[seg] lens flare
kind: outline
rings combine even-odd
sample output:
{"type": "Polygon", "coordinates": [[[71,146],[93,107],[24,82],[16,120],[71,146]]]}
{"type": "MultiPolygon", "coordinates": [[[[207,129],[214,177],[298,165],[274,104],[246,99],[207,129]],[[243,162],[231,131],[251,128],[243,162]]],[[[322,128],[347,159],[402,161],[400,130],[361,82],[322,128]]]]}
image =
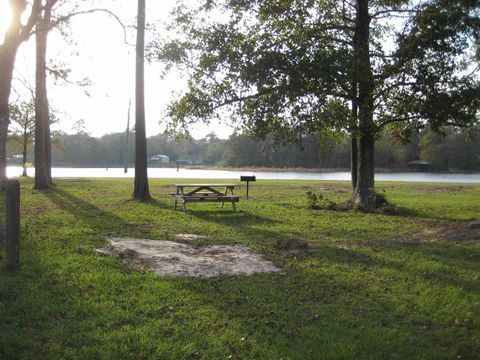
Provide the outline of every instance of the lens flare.
{"type": "Polygon", "coordinates": [[[3,43],[4,36],[10,23],[11,19],[11,10],[6,0],[0,0],[0,44],[3,43]]]}

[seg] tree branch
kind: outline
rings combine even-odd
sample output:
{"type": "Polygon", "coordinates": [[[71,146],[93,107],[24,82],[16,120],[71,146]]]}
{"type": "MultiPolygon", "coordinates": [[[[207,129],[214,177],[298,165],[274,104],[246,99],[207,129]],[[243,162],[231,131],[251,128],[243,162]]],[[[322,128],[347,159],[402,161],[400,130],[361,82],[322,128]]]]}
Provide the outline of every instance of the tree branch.
{"type": "Polygon", "coordinates": [[[65,82],[69,84],[83,87],[86,86],[91,85],[91,83],[89,79],[85,79],[81,81],[73,81],[69,80],[67,76],[61,71],[46,66],[46,70],[48,71],[56,77],[61,79],[65,82]]]}
{"type": "Polygon", "coordinates": [[[381,15],[385,14],[398,13],[418,13],[418,10],[410,9],[389,9],[387,10],[382,10],[375,13],[371,15],[371,17],[372,19],[377,18],[381,15]]]}
{"type": "Polygon", "coordinates": [[[26,24],[24,25],[20,28],[20,32],[18,38],[18,43],[20,43],[27,40],[32,34],[32,30],[37,22],[38,21],[38,17],[42,10],[42,1],[40,0],[34,0],[31,12],[26,24]]]}
{"type": "Polygon", "coordinates": [[[109,10],[104,8],[96,8],[88,10],[75,12],[57,18],[51,23],[51,29],[63,23],[68,22],[71,18],[75,16],[82,15],[97,13],[105,13],[109,15],[116,20],[117,23],[122,27],[124,35],[124,43],[129,46],[135,47],[135,44],[128,43],[127,36],[127,28],[134,28],[133,26],[129,26],[125,25],[122,21],[116,14],[109,10]]]}
{"type": "Polygon", "coordinates": [[[388,125],[394,123],[401,122],[405,122],[413,120],[419,120],[420,118],[421,117],[411,115],[413,116],[402,117],[400,118],[391,118],[387,120],[383,121],[379,124],[378,125],[379,128],[383,128],[388,125]]]}
{"type": "Polygon", "coordinates": [[[225,101],[215,104],[217,105],[212,106],[211,110],[214,111],[222,107],[230,105],[247,100],[254,99],[265,95],[269,93],[273,92],[273,90],[278,89],[275,87],[271,88],[266,91],[260,92],[253,94],[245,96],[242,96],[234,98],[226,99],[225,101]]]}

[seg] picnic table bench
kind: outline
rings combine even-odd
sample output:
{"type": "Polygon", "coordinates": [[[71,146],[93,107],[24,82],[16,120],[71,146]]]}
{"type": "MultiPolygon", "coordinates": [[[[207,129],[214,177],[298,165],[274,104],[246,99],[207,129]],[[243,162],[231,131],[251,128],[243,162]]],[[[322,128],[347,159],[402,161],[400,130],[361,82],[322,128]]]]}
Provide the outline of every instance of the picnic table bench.
{"type": "Polygon", "coordinates": [[[221,203],[220,207],[223,207],[225,202],[231,202],[235,212],[236,210],[236,203],[239,201],[240,197],[234,195],[234,190],[236,185],[232,184],[175,184],[176,188],[176,192],[170,194],[170,195],[174,201],[174,210],[177,209],[178,202],[182,203],[183,211],[186,211],[186,202],[217,202],[221,203]],[[193,188],[192,190],[187,192],[185,188],[193,188]]]}

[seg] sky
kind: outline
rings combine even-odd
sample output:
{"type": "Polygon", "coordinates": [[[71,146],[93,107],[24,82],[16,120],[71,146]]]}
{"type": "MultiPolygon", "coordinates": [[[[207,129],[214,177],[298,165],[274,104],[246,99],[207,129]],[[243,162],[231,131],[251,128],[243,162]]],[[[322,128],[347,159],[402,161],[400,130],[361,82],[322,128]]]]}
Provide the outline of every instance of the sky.
{"type": "MultiPolygon", "coordinates": [[[[104,13],[78,15],[71,21],[68,42],[56,31],[50,32],[47,53],[47,62],[71,69],[70,78],[73,82],[88,78],[92,85],[86,87],[50,81],[48,87],[50,101],[61,120],[56,129],[71,133],[75,122],[83,120],[87,132],[96,137],[113,132],[123,132],[126,128],[129,99],[132,99],[131,120],[132,127],[134,121],[135,47],[125,44],[123,29],[114,18],[104,13]]],[[[164,130],[166,117],[165,112],[166,106],[174,96],[173,92],[182,90],[185,86],[185,79],[178,72],[171,72],[166,78],[161,78],[162,64],[145,62],[146,122],[147,136],[156,135],[164,130]]],[[[35,57],[34,37],[29,42],[22,45],[17,56],[14,78],[34,85],[35,57]]],[[[125,24],[135,24],[137,2],[133,0],[125,1],[103,0],[93,2],[99,7],[105,5],[119,16],[125,24]]],[[[168,22],[168,15],[175,5],[176,0],[147,0],[147,23],[168,22]]],[[[200,124],[191,129],[191,134],[196,138],[201,138],[213,131],[221,138],[227,138],[233,132],[228,126],[217,124],[204,125],[200,124]]],[[[0,43],[9,20],[7,0],[0,0],[0,43]]],[[[11,100],[26,93],[20,82],[16,80],[11,100]]],[[[133,29],[127,40],[132,45],[136,42],[133,29]]]]}

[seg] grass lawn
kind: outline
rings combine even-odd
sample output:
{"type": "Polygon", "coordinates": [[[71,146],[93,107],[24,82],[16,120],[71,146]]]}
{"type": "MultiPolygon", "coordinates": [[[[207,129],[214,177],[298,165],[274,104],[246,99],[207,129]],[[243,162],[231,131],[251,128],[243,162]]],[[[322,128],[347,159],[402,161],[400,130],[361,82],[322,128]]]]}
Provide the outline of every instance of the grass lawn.
{"type": "Polygon", "coordinates": [[[250,200],[245,200],[243,187],[237,192],[242,197],[235,214],[227,203],[223,210],[215,204],[189,204],[187,213],[173,210],[169,197],[174,180],[150,180],[151,193],[157,201],[141,203],[130,200],[133,180],[57,180],[55,189],[48,192],[33,191],[31,180],[22,180],[22,269],[17,272],[7,272],[0,257],[0,359],[358,359],[480,359],[480,243],[445,239],[433,242],[402,242],[391,239],[418,232],[434,223],[478,219],[480,215],[480,185],[378,183],[377,188],[384,192],[390,202],[408,209],[407,215],[397,216],[307,209],[305,191],[323,192],[333,201],[345,201],[351,196],[348,183],[311,181],[258,181],[250,188],[250,200]],[[96,254],[93,249],[105,246],[107,237],[114,236],[172,240],[178,233],[191,233],[208,236],[200,243],[217,244],[242,244],[263,255],[283,269],[283,275],[278,273],[204,279],[160,277],[151,273],[131,270],[117,259],[96,254]],[[303,239],[311,245],[309,251],[293,252],[276,248],[277,239],[303,239]]]}

